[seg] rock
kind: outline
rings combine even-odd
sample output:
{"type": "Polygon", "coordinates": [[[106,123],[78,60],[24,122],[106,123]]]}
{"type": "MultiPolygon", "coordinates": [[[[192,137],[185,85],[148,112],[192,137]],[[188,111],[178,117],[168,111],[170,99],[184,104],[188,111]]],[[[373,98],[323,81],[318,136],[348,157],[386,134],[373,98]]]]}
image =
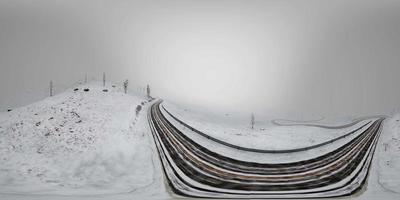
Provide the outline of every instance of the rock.
{"type": "Polygon", "coordinates": [[[87,88],[85,88],[84,91],[87,92],[90,90],[87,88]]]}
{"type": "Polygon", "coordinates": [[[139,114],[142,108],[142,106],[141,105],[137,105],[136,110],[136,116],[139,114]]]}

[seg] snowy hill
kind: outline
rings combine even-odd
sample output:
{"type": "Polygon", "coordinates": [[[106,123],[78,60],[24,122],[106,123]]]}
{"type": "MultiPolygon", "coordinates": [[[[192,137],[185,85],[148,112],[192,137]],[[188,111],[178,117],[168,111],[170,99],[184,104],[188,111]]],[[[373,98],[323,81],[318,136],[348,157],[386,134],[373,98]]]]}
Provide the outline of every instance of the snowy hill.
{"type": "Polygon", "coordinates": [[[149,103],[145,98],[138,95],[124,94],[121,88],[113,86],[101,87],[102,83],[94,82],[86,85],[78,85],[56,96],[47,98],[39,102],[7,112],[0,113],[0,193],[55,194],[102,194],[126,192],[150,183],[152,179],[152,158],[148,155],[149,149],[144,137],[147,127],[146,110],[149,103]],[[141,106],[141,110],[137,112],[137,106],[141,106]]]}
{"type": "MultiPolygon", "coordinates": [[[[83,85],[77,85],[58,95],[47,98],[39,102],[7,112],[0,113],[0,199],[59,199],[93,199],[172,199],[176,197],[168,190],[157,150],[148,125],[147,110],[151,104],[145,97],[138,94],[124,94],[122,88],[109,85],[104,87],[98,81],[83,85]]],[[[249,117],[223,113],[212,114],[193,107],[183,107],[167,102],[163,104],[173,115],[197,129],[219,139],[239,146],[275,150],[290,148],[301,148],[325,142],[342,135],[352,130],[356,130],[356,134],[364,129],[363,125],[368,123],[369,119],[362,120],[348,127],[333,129],[296,124],[292,126],[278,126],[270,121],[274,118],[257,118],[254,131],[249,125],[249,117]]],[[[358,199],[395,199],[400,196],[400,177],[397,173],[400,169],[400,115],[396,115],[385,120],[381,137],[379,141],[370,173],[366,191],[354,197],[358,199]]],[[[312,124],[336,126],[342,124],[348,124],[352,122],[351,118],[328,120],[322,118],[312,124]]],[[[191,138],[193,134],[163,111],[168,120],[191,138]]],[[[271,160],[289,159],[281,155],[277,158],[271,153],[271,160]]],[[[195,140],[214,150],[207,141],[195,140]]],[[[244,158],[252,161],[258,157],[244,158]]],[[[242,156],[238,153],[231,156],[242,156]]]]}

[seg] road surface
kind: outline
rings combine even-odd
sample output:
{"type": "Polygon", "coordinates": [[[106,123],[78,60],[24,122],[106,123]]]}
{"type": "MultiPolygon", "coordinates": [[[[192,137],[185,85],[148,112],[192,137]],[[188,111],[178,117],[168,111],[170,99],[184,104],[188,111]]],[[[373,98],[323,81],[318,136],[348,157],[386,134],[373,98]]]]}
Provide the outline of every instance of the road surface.
{"type": "MultiPolygon", "coordinates": [[[[201,145],[189,137],[167,120],[165,114],[174,116],[166,110],[162,111],[161,101],[157,101],[152,106],[149,113],[149,122],[162,165],[169,187],[178,195],[189,197],[220,198],[312,198],[339,197],[353,195],[363,188],[368,177],[368,173],[377,143],[384,118],[378,118],[370,123],[366,123],[362,133],[348,141],[338,148],[319,156],[295,162],[281,163],[268,163],[244,161],[218,153],[201,145]]],[[[273,154],[277,156],[303,151],[307,151],[310,149],[283,150],[279,152],[270,152],[263,150],[239,148],[227,145],[224,141],[212,141],[215,139],[197,130],[188,128],[192,131],[211,141],[227,146],[233,151],[237,151],[264,154],[273,154]]],[[[325,145],[347,139],[347,137],[341,137],[310,148],[320,148],[325,145]]],[[[178,118],[172,118],[182,123],[178,118]]],[[[353,131],[346,134],[353,134],[353,131]]]]}

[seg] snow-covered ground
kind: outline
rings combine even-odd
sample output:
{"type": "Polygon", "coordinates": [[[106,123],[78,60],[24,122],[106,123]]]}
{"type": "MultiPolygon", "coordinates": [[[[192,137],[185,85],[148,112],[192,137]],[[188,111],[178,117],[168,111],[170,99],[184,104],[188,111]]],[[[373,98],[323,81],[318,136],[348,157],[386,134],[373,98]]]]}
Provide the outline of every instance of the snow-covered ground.
{"type": "MultiPolygon", "coordinates": [[[[235,113],[226,113],[210,112],[201,108],[186,106],[180,106],[170,102],[163,102],[164,107],[178,118],[195,128],[210,135],[241,146],[263,148],[287,148],[311,145],[318,142],[321,142],[344,133],[343,130],[351,130],[347,128],[330,130],[321,128],[304,126],[300,125],[296,126],[276,126],[270,122],[276,119],[272,116],[266,116],[256,119],[256,130],[250,129],[250,115],[246,116],[235,113]],[[286,143],[281,139],[286,138],[286,143]],[[271,137],[272,134],[277,137],[271,137]]],[[[373,162],[369,174],[367,186],[365,190],[350,198],[353,199],[400,199],[400,113],[392,116],[388,116],[384,122],[381,135],[374,156],[373,162]]],[[[305,118],[299,117],[297,119],[311,124],[341,126],[341,125],[353,122],[355,117],[331,118],[327,119],[322,117],[305,118]]],[[[229,151],[209,142],[202,143],[201,137],[187,129],[175,121],[164,112],[165,116],[170,120],[190,137],[200,143],[232,157],[238,157],[240,153],[229,155],[229,151]]],[[[295,124],[297,120],[278,120],[280,123],[295,124]]],[[[241,159],[249,159],[242,156],[241,159]]],[[[298,156],[308,156],[306,154],[298,156]]]]}
{"type": "Polygon", "coordinates": [[[367,187],[356,196],[353,199],[370,200],[382,199],[389,200],[395,200],[400,199],[400,189],[399,185],[400,181],[400,161],[399,163],[400,155],[400,146],[399,142],[397,142],[400,138],[400,114],[395,114],[385,120],[382,131],[375,153],[367,182],[367,187]]]}
{"type": "Polygon", "coordinates": [[[84,85],[78,85],[60,94],[30,105],[16,109],[10,112],[4,112],[0,114],[0,199],[9,199],[14,194],[32,197],[43,195],[97,195],[101,196],[115,194],[127,193],[140,190],[154,184],[156,167],[161,167],[154,163],[156,159],[152,148],[153,142],[149,137],[147,118],[147,109],[150,104],[143,96],[133,94],[124,94],[122,88],[108,85],[104,88],[100,82],[95,82],[84,85]],[[136,112],[138,104],[142,107],[140,112],[136,112]]]}
{"type": "MultiPolygon", "coordinates": [[[[138,94],[124,94],[121,87],[103,86],[98,81],[83,85],[77,85],[58,95],[47,98],[39,102],[7,112],[0,113],[0,199],[173,199],[177,197],[170,192],[164,181],[162,168],[147,120],[147,110],[151,103],[147,102],[146,98],[138,94]],[[142,105],[141,111],[136,114],[137,105],[142,105]],[[87,88],[88,92],[82,91],[87,88]]],[[[336,137],[355,127],[330,130],[316,127],[296,126],[277,126],[272,123],[273,117],[261,117],[256,114],[256,127],[253,131],[249,126],[250,116],[237,115],[237,113],[226,113],[210,112],[192,107],[181,107],[169,102],[162,104],[174,115],[196,128],[209,134],[229,142],[248,147],[266,149],[278,149],[297,148],[316,144],[336,137]]],[[[362,199],[400,199],[400,114],[389,118],[385,121],[368,180],[367,189],[353,198],[362,199]]],[[[353,118],[345,117],[332,120],[316,116],[309,118],[314,124],[337,125],[350,123],[353,118]]],[[[361,126],[363,122],[355,126],[361,126]]]]}
{"type": "Polygon", "coordinates": [[[379,151],[378,157],[378,161],[379,184],[387,190],[393,192],[400,194],[400,132],[400,114],[395,114],[392,118],[388,119],[383,129],[384,133],[381,138],[381,147],[379,151]]]}
{"type": "MultiPolygon", "coordinates": [[[[205,112],[200,109],[192,108],[184,108],[171,103],[162,103],[166,109],[176,117],[196,129],[218,139],[240,146],[261,149],[267,149],[276,150],[301,148],[317,144],[334,139],[356,129],[360,128],[367,123],[371,121],[370,119],[363,120],[357,123],[352,126],[338,129],[327,129],[318,127],[304,126],[277,126],[270,122],[275,118],[262,117],[256,119],[255,128],[251,130],[250,121],[250,115],[246,116],[238,113],[220,115],[222,114],[211,113],[205,112]]],[[[316,120],[312,120],[312,123],[320,124],[343,124],[350,123],[351,119],[347,118],[337,118],[334,123],[332,119],[328,120],[323,118],[316,120]]]]}

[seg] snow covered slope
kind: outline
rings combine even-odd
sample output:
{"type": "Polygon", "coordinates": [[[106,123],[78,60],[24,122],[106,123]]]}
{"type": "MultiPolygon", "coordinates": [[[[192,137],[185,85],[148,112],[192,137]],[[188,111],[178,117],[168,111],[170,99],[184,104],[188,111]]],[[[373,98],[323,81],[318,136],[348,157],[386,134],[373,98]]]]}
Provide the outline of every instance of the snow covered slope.
{"type": "MultiPolygon", "coordinates": [[[[147,121],[147,110],[150,104],[144,97],[136,94],[124,94],[122,88],[109,85],[102,87],[102,83],[95,82],[85,85],[78,85],[58,95],[30,105],[7,112],[0,113],[0,199],[171,199],[178,198],[169,189],[164,181],[162,167],[147,121]],[[136,115],[136,107],[141,104],[141,110],[136,115]]],[[[333,130],[300,126],[276,126],[269,121],[274,118],[256,119],[256,129],[252,130],[249,126],[250,116],[238,117],[232,114],[218,113],[218,117],[191,107],[185,108],[166,102],[164,106],[179,118],[202,131],[224,140],[241,146],[271,149],[297,148],[315,144],[341,135],[351,129],[333,130]]],[[[398,199],[400,191],[400,177],[398,173],[400,169],[400,114],[386,120],[371,170],[366,191],[359,194],[355,199],[398,199]]],[[[352,118],[343,118],[335,121],[320,120],[314,123],[329,125],[347,124],[352,118]]]]}
{"type": "Polygon", "coordinates": [[[74,194],[85,195],[118,193],[131,191],[149,184],[153,181],[152,157],[149,152],[151,151],[145,139],[147,125],[146,110],[149,103],[144,98],[137,95],[123,94],[121,87],[109,86],[103,87],[99,81],[84,85],[78,85],[56,96],[47,98],[37,103],[16,109],[10,112],[0,113],[0,193],[7,194],[74,194]],[[136,113],[137,105],[141,105],[141,111],[136,113]]]}
{"type": "Polygon", "coordinates": [[[388,119],[384,127],[384,133],[385,133],[381,139],[381,143],[382,145],[380,149],[378,157],[379,161],[378,165],[379,171],[378,169],[379,181],[380,185],[389,191],[395,193],[400,194],[400,133],[400,114],[397,114],[392,117],[388,119]]]}

